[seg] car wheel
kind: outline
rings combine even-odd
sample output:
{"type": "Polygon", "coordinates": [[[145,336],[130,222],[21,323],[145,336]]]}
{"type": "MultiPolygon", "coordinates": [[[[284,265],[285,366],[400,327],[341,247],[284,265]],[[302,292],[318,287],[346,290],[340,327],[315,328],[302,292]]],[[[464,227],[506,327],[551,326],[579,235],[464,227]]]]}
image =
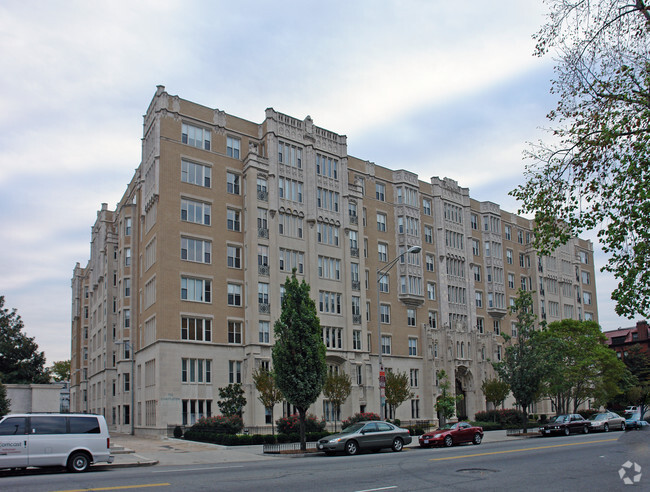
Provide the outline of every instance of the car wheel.
{"type": "Polygon", "coordinates": [[[397,437],[393,440],[392,447],[392,449],[394,452],[398,452],[402,450],[403,448],[403,442],[401,438],[397,437]]]}
{"type": "Polygon", "coordinates": [[[83,452],[74,452],[69,458],[67,463],[67,467],[70,472],[83,472],[87,470],[90,464],[90,460],[87,454],[83,452]]]}
{"type": "Polygon", "coordinates": [[[626,427],[626,426],[625,422],[622,422],[621,425],[621,431],[625,431],[626,427]]]}
{"type": "Polygon", "coordinates": [[[604,432],[609,432],[609,427],[607,423],[605,423],[603,428],[604,432]]]}
{"type": "Polygon", "coordinates": [[[446,447],[450,447],[453,445],[453,441],[452,437],[448,435],[449,436],[446,436],[444,440],[444,444],[446,447]]]}
{"type": "Polygon", "coordinates": [[[345,451],[347,455],[354,455],[358,454],[359,450],[357,441],[351,440],[345,444],[345,451]]]}
{"type": "Polygon", "coordinates": [[[477,432],[474,436],[473,441],[472,441],[474,445],[478,445],[481,444],[482,440],[482,436],[478,433],[477,432]]]}
{"type": "Polygon", "coordinates": [[[583,428],[583,432],[584,434],[588,434],[589,432],[589,426],[585,425],[583,428]]]}
{"type": "Polygon", "coordinates": [[[564,433],[566,436],[570,435],[570,429],[567,427],[564,428],[564,433]]]}

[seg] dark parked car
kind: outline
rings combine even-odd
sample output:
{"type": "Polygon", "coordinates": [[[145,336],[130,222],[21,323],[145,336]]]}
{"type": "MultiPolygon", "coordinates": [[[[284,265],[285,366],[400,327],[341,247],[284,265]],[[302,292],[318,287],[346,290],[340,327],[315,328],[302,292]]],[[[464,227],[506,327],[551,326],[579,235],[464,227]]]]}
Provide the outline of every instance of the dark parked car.
{"type": "Polygon", "coordinates": [[[470,442],[476,445],[482,443],[483,431],[482,427],[473,426],[466,422],[459,422],[440,429],[426,433],[419,437],[419,444],[421,447],[444,446],[449,447],[455,444],[470,442]]]}
{"type": "Polygon", "coordinates": [[[407,429],[401,428],[387,422],[379,421],[372,421],[368,422],[358,422],[347,427],[340,433],[328,436],[318,441],[318,449],[329,455],[342,451],[349,455],[355,455],[361,450],[379,450],[383,448],[389,448],[397,452],[402,450],[404,445],[411,443],[412,439],[407,429]]]}
{"type": "Polygon", "coordinates": [[[553,434],[563,434],[568,436],[571,433],[588,433],[590,428],[590,422],[578,414],[564,414],[558,416],[539,428],[539,431],[544,437],[553,434]]]}
{"type": "Polygon", "coordinates": [[[613,412],[607,411],[593,415],[589,420],[590,424],[590,430],[595,431],[602,431],[607,432],[610,430],[625,430],[625,418],[613,412]]]}

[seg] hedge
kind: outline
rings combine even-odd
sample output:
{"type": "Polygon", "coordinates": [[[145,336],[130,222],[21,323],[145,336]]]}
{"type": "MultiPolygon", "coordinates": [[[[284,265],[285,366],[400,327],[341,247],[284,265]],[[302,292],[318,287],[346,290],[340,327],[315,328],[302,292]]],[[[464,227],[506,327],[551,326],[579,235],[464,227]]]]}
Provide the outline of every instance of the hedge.
{"type": "MultiPolygon", "coordinates": [[[[299,414],[294,414],[287,417],[281,417],[276,421],[278,432],[284,434],[298,433],[300,427],[299,414]]],[[[323,432],[326,426],[325,420],[319,420],[314,414],[307,414],[305,420],[305,433],[314,433],[323,432]]]]}

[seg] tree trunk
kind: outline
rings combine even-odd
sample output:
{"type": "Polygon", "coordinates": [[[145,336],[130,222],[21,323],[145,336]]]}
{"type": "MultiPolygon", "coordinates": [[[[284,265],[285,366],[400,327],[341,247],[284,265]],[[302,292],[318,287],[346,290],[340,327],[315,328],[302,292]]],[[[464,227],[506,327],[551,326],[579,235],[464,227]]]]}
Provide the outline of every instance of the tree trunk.
{"type": "Polygon", "coordinates": [[[523,415],[523,423],[522,421],[523,429],[523,433],[526,434],[527,434],[528,424],[528,410],[527,412],[528,406],[523,407],[522,405],[523,415]]]}
{"type": "Polygon", "coordinates": [[[299,413],[300,433],[300,450],[304,452],[306,451],[306,434],[305,429],[306,425],[305,423],[306,413],[306,409],[298,408],[299,413]]]}
{"type": "Polygon", "coordinates": [[[270,409],[271,409],[271,413],[272,429],[272,435],[275,436],[274,429],[274,415],[273,406],[271,406],[270,409]]]}

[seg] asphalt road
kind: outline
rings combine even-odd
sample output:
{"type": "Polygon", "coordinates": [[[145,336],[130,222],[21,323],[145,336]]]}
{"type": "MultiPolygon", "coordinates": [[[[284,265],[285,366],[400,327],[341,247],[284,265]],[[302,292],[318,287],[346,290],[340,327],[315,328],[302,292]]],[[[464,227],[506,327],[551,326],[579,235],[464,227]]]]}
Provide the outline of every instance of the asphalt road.
{"type": "Polygon", "coordinates": [[[384,452],[363,454],[353,457],[316,455],[267,461],[184,466],[161,466],[90,471],[83,474],[72,474],[55,470],[32,470],[22,473],[4,472],[0,473],[0,491],[28,491],[146,490],[154,492],[181,491],[370,491],[463,490],[571,491],[630,490],[650,490],[650,445],[648,433],[628,432],[517,440],[513,442],[485,443],[479,446],[467,445],[441,449],[409,448],[400,453],[384,452]],[[619,471],[628,461],[641,467],[640,472],[632,465],[621,479],[619,471]],[[635,474],[640,481],[626,486],[623,478],[634,480],[635,474]]]}

